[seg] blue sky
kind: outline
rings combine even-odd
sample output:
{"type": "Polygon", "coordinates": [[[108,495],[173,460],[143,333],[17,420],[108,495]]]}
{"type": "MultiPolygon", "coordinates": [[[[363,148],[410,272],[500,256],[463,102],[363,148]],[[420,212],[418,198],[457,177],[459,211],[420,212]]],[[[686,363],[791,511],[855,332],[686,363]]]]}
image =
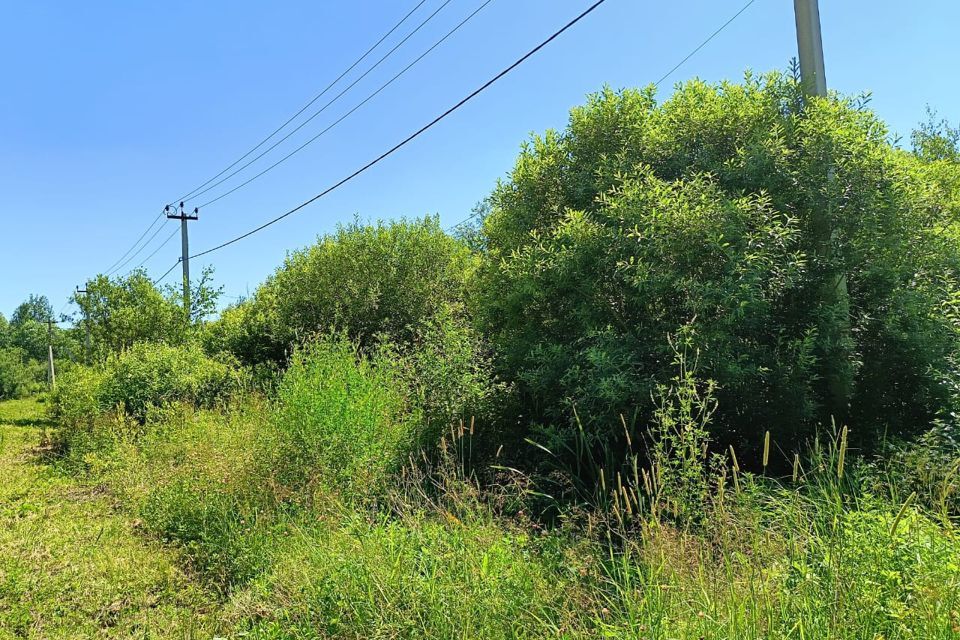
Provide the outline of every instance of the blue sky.
{"type": "MultiPolygon", "coordinates": [[[[164,205],[217,173],[278,126],[334,78],[416,4],[415,0],[227,2],[20,2],[0,1],[0,212],[0,311],[6,315],[30,293],[45,293],[59,310],[77,284],[111,265],[139,236],[164,205]]],[[[532,133],[564,126],[568,110],[603,85],[640,87],[656,80],[745,4],[745,0],[608,0],[596,12],[463,109],[361,177],[277,225],[208,257],[229,297],[252,291],[282,260],[287,251],[307,244],[344,221],[438,214],[446,225],[462,220],[510,168],[522,141],[532,133]]],[[[439,114],[590,4],[589,0],[495,0],[404,76],[304,151],[247,187],[202,210],[200,222],[191,223],[191,248],[200,251],[246,230],[312,196],[385,150],[439,114]]],[[[953,123],[960,121],[959,40],[960,3],[944,0],[908,3],[891,0],[820,0],[828,86],[847,93],[873,92],[873,107],[896,133],[908,135],[930,104],[953,123]]],[[[758,0],[737,20],[665,82],[659,95],[666,98],[674,83],[695,76],[708,80],[739,79],[745,70],[783,69],[796,52],[792,1],[758,0]]],[[[279,156],[316,134],[425,50],[483,1],[452,0],[427,25],[346,95],[275,151],[279,156]]],[[[176,262],[180,247],[177,237],[144,266],[156,277],[176,262]]],[[[394,43],[442,3],[429,0],[387,43],[394,43]]],[[[269,164],[270,155],[249,170],[269,164]]]]}

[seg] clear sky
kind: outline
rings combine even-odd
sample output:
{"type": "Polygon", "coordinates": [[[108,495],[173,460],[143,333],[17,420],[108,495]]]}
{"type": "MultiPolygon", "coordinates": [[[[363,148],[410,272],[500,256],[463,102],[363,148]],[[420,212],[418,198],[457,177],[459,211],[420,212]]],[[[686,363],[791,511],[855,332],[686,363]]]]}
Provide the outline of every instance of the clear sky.
{"type": "MultiPolygon", "coordinates": [[[[340,73],[416,4],[416,0],[167,2],[0,0],[0,311],[6,315],[30,293],[43,293],[59,310],[76,284],[115,263],[165,204],[213,176],[287,119],[340,73]]],[[[307,244],[344,221],[439,214],[444,225],[462,220],[510,168],[522,141],[531,133],[564,126],[568,110],[602,86],[644,86],[660,77],[744,5],[746,0],[608,0],[597,11],[456,114],[361,177],[277,225],[208,257],[230,297],[252,291],[282,260],[287,251],[307,244]]],[[[495,0],[406,74],[308,148],[248,186],[204,209],[191,228],[191,249],[202,250],[246,230],[312,196],[422,126],[588,6],[591,0],[495,0]]],[[[820,0],[828,86],[846,93],[873,92],[873,109],[904,137],[923,118],[927,103],[953,123],[960,121],[960,36],[960,1],[820,0]]],[[[744,70],[784,69],[796,50],[791,0],[756,0],[750,8],[663,84],[660,95],[665,98],[674,83],[695,76],[708,80],[739,79],[744,70]]],[[[483,0],[453,0],[377,69],[273,153],[282,155],[326,127],[415,58],[481,4],[483,0]]],[[[180,238],[175,238],[144,266],[157,277],[178,259],[180,238]]],[[[385,44],[387,50],[443,2],[428,0],[385,44]]],[[[130,266],[140,263],[170,231],[166,230],[130,266]]],[[[245,173],[208,194],[213,197],[249,174],[245,173]]],[[[247,171],[269,165],[272,153],[247,171]]],[[[197,260],[191,267],[197,274],[207,261],[197,260]]]]}

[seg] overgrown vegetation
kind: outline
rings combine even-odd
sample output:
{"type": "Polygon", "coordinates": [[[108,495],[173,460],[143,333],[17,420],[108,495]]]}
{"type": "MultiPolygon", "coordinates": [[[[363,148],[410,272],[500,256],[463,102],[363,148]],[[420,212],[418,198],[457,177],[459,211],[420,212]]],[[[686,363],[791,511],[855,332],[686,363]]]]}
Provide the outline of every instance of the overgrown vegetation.
{"type": "Polygon", "coordinates": [[[568,129],[533,138],[484,206],[482,223],[464,238],[444,234],[436,218],[366,225],[356,222],[291,255],[252,296],[205,323],[217,295],[208,273],[197,288],[198,311],[186,317],[172,288],[158,292],[141,273],[121,280],[98,279],[82,303],[92,338],[90,364],[65,372],[51,397],[54,465],[108,490],[147,536],[176,548],[197,579],[218,595],[224,625],[253,638],[384,637],[953,638],[960,634],[960,437],[957,416],[960,411],[960,177],[955,130],[932,119],[915,133],[913,152],[897,147],[862,99],[806,99],[795,78],[773,74],[736,85],[689,82],[659,105],[652,91],[602,91],[572,112],[568,129]]]}
{"type": "Polygon", "coordinates": [[[945,378],[953,376],[959,333],[950,311],[960,268],[960,165],[928,150],[938,138],[935,129],[921,135],[918,155],[890,146],[885,126],[856,99],[804,100],[795,79],[774,75],[735,84],[686,83],[661,105],[650,91],[602,91],[572,112],[568,128],[527,142],[509,179],[497,186],[482,230],[488,252],[477,288],[480,325],[498,349],[500,370],[517,383],[525,407],[561,438],[570,436],[570,409],[575,405],[601,442],[620,430],[618,415],[649,417],[651,391],[666,378],[671,356],[667,336],[685,328],[696,333],[702,374],[717,381],[719,405],[714,428],[725,444],[754,445],[769,428],[784,448],[795,449],[833,418],[850,426],[861,447],[872,448],[884,434],[912,436],[950,408],[945,378]],[[838,309],[824,303],[823,287],[839,273],[847,280],[849,332],[839,337],[828,330],[838,309]],[[828,379],[847,376],[851,393],[837,406],[825,386],[828,379]],[[832,235],[829,257],[819,247],[824,223],[832,235]]]}

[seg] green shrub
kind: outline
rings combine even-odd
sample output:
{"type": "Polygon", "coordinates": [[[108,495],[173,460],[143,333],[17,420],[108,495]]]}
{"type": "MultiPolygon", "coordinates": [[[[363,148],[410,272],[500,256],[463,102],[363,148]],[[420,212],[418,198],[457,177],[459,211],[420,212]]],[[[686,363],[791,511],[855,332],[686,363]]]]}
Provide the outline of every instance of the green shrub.
{"type": "Polygon", "coordinates": [[[13,347],[0,348],[0,400],[20,398],[38,389],[42,379],[38,375],[43,375],[41,364],[33,361],[27,360],[24,353],[21,349],[13,347]]]}
{"type": "Polygon", "coordinates": [[[101,402],[101,386],[107,374],[102,370],[90,367],[76,366],[60,376],[57,385],[52,394],[50,408],[52,415],[64,430],[68,430],[83,427],[89,428],[101,413],[107,408],[101,402]]]}
{"type": "Polygon", "coordinates": [[[275,441],[265,440],[275,450],[265,454],[290,475],[288,480],[297,485],[316,476],[326,484],[361,493],[382,488],[386,478],[414,457],[434,454],[442,436],[455,426],[469,423],[479,413],[486,413],[501,389],[490,377],[477,337],[470,328],[443,314],[425,325],[406,349],[384,341],[367,352],[341,334],[319,338],[296,352],[278,387],[275,415],[275,441]]]}
{"type": "Polygon", "coordinates": [[[411,344],[403,347],[392,344],[381,344],[375,353],[377,360],[387,359],[395,365],[417,407],[421,410],[423,423],[419,445],[427,452],[434,451],[442,435],[452,427],[464,424],[477,423],[484,437],[480,438],[485,444],[493,444],[491,429],[496,426],[494,417],[499,410],[497,404],[504,399],[506,388],[493,377],[491,365],[485,344],[475,330],[460,318],[446,310],[421,325],[411,344]]]}
{"type": "Polygon", "coordinates": [[[464,244],[444,233],[436,217],[422,220],[345,226],[306,249],[292,253],[251,299],[230,310],[208,330],[207,344],[213,349],[227,349],[247,365],[269,361],[283,363],[298,344],[318,334],[339,331],[368,350],[384,339],[400,345],[411,344],[422,325],[444,312],[462,313],[465,285],[477,259],[464,244]]]}
{"type": "Polygon", "coordinates": [[[176,347],[158,343],[138,343],[118,356],[110,358],[105,367],[106,373],[98,390],[98,402],[102,408],[108,409],[122,406],[126,412],[142,422],[148,410],[172,402],[185,402],[196,406],[209,407],[226,398],[241,387],[242,375],[235,367],[207,357],[200,348],[192,345],[176,347]]]}
{"type": "Polygon", "coordinates": [[[416,453],[422,414],[411,402],[396,365],[388,358],[374,358],[363,354],[347,340],[337,337],[321,339],[297,351],[279,387],[272,440],[263,440],[271,449],[269,456],[282,482],[296,486],[318,479],[328,486],[342,488],[347,495],[381,488],[386,477],[406,462],[409,455],[416,453]]]}
{"type": "Polygon", "coordinates": [[[641,425],[652,415],[651,392],[670,377],[668,336],[687,326],[697,335],[701,375],[717,381],[720,408],[714,421],[715,438],[755,449],[768,425],[778,424],[780,445],[794,449],[834,414],[865,447],[876,443],[883,432],[906,434],[925,428],[942,410],[948,392],[942,382],[960,335],[949,311],[960,297],[960,164],[925,161],[889,144],[884,126],[854,99],[805,100],[795,80],[774,75],[740,84],[689,82],[658,106],[651,91],[603,91],[572,112],[567,129],[537,137],[525,145],[509,178],[495,189],[483,227],[484,261],[477,280],[475,313],[496,351],[499,372],[517,386],[527,422],[568,423],[575,405],[588,431],[602,441],[620,433],[619,416],[638,412],[641,425]],[[846,277],[850,309],[823,297],[841,274],[846,277]],[[823,252],[823,215],[834,232],[829,256],[823,252]],[[845,317],[849,317],[850,332],[838,331],[845,317]]]}
{"type": "Polygon", "coordinates": [[[236,367],[209,358],[196,346],[174,347],[161,344],[140,343],[116,356],[111,356],[103,365],[96,367],[74,366],[59,379],[52,395],[51,416],[60,427],[55,436],[55,443],[62,453],[78,463],[98,448],[111,448],[118,437],[128,436],[146,421],[149,412],[172,403],[184,403],[198,407],[211,407],[224,401],[244,386],[244,376],[236,367]]]}

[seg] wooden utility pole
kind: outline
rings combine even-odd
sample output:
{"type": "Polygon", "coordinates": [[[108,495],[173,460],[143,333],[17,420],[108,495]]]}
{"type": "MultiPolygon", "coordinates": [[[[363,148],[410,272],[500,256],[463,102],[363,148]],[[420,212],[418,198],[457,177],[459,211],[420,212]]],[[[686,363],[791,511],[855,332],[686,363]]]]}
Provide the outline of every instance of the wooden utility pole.
{"type": "Polygon", "coordinates": [[[55,387],[56,380],[55,377],[55,371],[53,349],[53,326],[54,320],[50,317],[47,322],[48,326],[48,383],[51,389],[55,387]]]}
{"type": "MultiPolygon", "coordinates": [[[[833,225],[829,191],[834,179],[833,167],[827,167],[828,201],[820,211],[812,211],[810,221],[818,256],[829,271],[825,274],[820,298],[822,305],[822,318],[819,326],[823,374],[828,396],[827,405],[831,415],[841,421],[846,417],[853,388],[853,371],[850,357],[851,333],[849,314],[849,298],[845,273],[840,267],[835,266],[833,246],[836,240],[836,231],[833,225]]],[[[802,85],[806,95],[814,97],[827,97],[827,91],[818,0],[794,0],[798,50],[802,85]]]]}
{"type": "Polygon", "coordinates": [[[189,250],[188,229],[187,222],[198,220],[198,208],[195,208],[192,214],[186,214],[184,210],[184,205],[181,201],[178,209],[174,208],[174,212],[170,213],[171,205],[165,206],[166,218],[180,220],[181,228],[182,253],[181,259],[183,278],[183,301],[185,316],[188,323],[191,317],[190,292],[189,255],[189,250]]]}

